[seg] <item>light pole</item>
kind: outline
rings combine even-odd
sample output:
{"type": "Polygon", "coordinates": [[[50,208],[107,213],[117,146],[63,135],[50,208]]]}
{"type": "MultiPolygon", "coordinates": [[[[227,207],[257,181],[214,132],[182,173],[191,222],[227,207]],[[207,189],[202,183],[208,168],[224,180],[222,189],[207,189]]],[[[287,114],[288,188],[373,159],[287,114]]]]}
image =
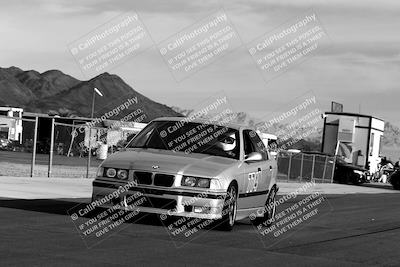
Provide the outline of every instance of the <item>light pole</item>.
{"type": "MultiPolygon", "coordinates": [[[[89,178],[89,173],[91,157],[91,125],[89,125],[89,131],[88,150],[87,167],[86,178],[89,178]]],[[[91,114],[91,119],[93,119],[94,114],[95,96],[97,94],[102,97],[104,95],[95,87],[94,86],[92,97],[91,114]]]]}

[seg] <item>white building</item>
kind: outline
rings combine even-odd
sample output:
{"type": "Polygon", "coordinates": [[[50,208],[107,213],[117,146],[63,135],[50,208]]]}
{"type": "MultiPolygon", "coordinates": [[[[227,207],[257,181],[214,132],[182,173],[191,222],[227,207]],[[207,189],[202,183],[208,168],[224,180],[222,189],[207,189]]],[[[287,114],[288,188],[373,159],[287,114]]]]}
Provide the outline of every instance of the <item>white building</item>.
{"type": "Polygon", "coordinates": [[[23,131],[22,122],[22,116],[23,110],[22,108],[6,107],[0,107],[0,138],[16,141],[22,142],[22,129],[23,131]]]}
{"type": "Polygon", "coordinates": [[[369,164],[369,170],[374,173],[377,169],[377,165],[380,161],[381,138],[382,138],[384,131],[384,121],[380,119],[367,115],[339,112],[326,112],[325,117],[322,142],[322,152],[333,155],[334,154],[343,156],[347,162],[359,166],[366,168],[369,164]]]}

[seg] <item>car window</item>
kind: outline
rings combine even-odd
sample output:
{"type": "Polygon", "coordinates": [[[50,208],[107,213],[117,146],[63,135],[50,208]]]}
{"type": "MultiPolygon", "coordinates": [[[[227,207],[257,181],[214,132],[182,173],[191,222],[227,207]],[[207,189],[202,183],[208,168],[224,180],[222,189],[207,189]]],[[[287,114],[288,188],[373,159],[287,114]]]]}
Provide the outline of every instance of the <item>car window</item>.
{"type": "Polygon", "coordinates": [[[252,152],[258,152],[262,154],[263,158],[263,160],[268,160],[268,153],[266,148],[263,142],[259,136],[255,131],[251,130],[245,130],[244,133],[245,149],[245,153],[246,155],[252,152]],[[246,148],[246,142],[247,144],[247,151],[246,148]]]}
{"type": "Polygon", "coordinates": [[[250,136],[250,130],[245,130],[243,131],[244,143],[244,151],[245,155],[247,155],[253,152],[257,152],[256,151],[250,136]]]}
{"type": "Polygon", "coordinates": [[[187,122],[180,124],[176,121],[154,121],[147,126],[134,138],[128,143],[127,148],[151,148],[155,149],[179,151],[187,153],[199,153],[236,159],[239,159],[240,149],[240,140],[238,130],[217,125],[192,122],[187,122]]]}

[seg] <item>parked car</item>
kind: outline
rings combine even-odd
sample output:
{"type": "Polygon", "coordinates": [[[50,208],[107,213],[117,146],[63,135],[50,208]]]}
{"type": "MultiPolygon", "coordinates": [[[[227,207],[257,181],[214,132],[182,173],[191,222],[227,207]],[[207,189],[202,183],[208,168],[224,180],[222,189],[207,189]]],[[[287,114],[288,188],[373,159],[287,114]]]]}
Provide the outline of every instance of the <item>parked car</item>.
{"type": "Polygon", "coordinates": [[[338,157],[336,159],[335,169],[334,180],[340,183],[351,184],[359,184],[363,183],[367,181],[367,178],[368,170],[365,168],[358,166],[345,162],[342,158],[338,157]]]}
{"type": "MultiPolygon", "coordinates": [[[[347,184],[359,184],[367,182],[368,170],[365,168],[348,163],[342,158],[336,155],[334,176],[333,180],[338,183],[347,184]]],[[[309,152],[305,151],[304,154],[324,155],[325,156],[333,157],[333,156],[323,152],[313,151],[309,152]]]]}

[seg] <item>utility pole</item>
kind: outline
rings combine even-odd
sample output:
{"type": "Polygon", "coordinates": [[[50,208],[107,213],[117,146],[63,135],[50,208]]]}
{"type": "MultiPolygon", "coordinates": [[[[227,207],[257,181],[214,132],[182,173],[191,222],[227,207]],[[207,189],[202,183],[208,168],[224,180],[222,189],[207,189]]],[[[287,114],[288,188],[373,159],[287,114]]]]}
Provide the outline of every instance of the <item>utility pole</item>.
{"type": "Polygon", "coordinates": [[[54,133],[55,123],[55,119],[54,116],[51,120],[51,135],[49,157],[48,174],[49,179],[51,176],[53,160],[54,144],[54,133]]]}
{"type": "Polygon", "coordinates": [[[31,175],[29,176],[33,177],[34,173],[35,164],[36,156],[37,139],[38,123],[38,118],[36,115],[35,120],[34,132],[33,143],[33,150],[32,154],[31,169],[31,175]]]}
{"type": "MultiPolygon", "coordinates": [[[[87,167],[86,178],[89,178],[89,172],[91,160],[91,126],[89,123],[89,131],[88,150],[87,167]]],[[[94,115],[95,95],[98,94],[99,96],[103,96],[103,94],[95,87],[93,90],[92,100],[91,111],[91,123],[94,115]]]]}

